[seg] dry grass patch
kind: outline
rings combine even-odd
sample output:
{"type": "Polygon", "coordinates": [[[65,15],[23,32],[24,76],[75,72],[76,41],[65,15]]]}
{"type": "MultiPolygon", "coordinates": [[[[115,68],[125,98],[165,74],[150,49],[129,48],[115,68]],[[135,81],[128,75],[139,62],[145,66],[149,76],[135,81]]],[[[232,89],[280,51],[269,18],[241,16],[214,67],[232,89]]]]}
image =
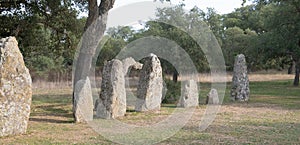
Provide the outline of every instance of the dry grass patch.
{"type": "MultiPolygon", "coordinates": [[[[173,136],[158,144],[253,144],[299,144],[300,140],[300,98],[299,96],[300,88],[291,86],[291,80],[286,81],[256,82],[250,82],[251,92],[250,103],[236,103],[228,101],[228,94],[230,87],[226,89],[225,103],[220,109],[213,123],[204,131],[199,132],[199,125],[207,105],[201,105],[197,108],[189,122],[178,132],[173,136]]],[[[72,114],[72,91],[69,87],[57,89],[34,89],[32,107],[30,119],[27,133],[23,135],[4,137],[0,137],[0,144],[116,144],[107,140],[88,126],[84,124],[74,124],[72,114]]],[[[117,118],[121,121],[129,124],[142,125],[152,125],[165,119],[175,110],[175,104],[163,104],[161,112],[143,113],[134,112],[132,108],[127,112],[125,117],[117,118]]],[[[210,83],[204,83],[201,91],[208,92],[210,88],[210,83]]]]}
{"type": "Polygon", "coordinates": [[[256,104],[233,104],[231,105],[225,105],[221,107],[220,111],[217,116],[213,123],[203,132],[199,132],[198,127],[201,118],[205,109],[201,108],[197,110],[192,118],[186,126],[173,137],[161,143],[162,144],[171,144],[175,142],[174,138],[178,138],[177,143],[178,144],[192,143],[199,144],[262,144],[266,143],[271,144],[276,144],[280,143],[287,144],[294,144],[299,142],[300,120],[300,110],[288,110],[278,107],[275,110],[273,105],[265,105],[261,106],[256,104]],[[183,138],[183,140],[179,139],[179,138],[183,138]]]}
{"type": "MultiPolygon", "coordinates": [[[[281,80],[287,80],[294,79],[295,76],[290,74],[259,74],[251,73],[250,72],[249,77],[250,82],[261,82],[281,80]]],[[[210,74],[199,74],[198,77],[199,82],[212,82],[212,78],[210,74]]],[[[227,74],[226,77],[226,82],[231,82],[232,80],[232,74],[227,74]]],[[[182,79],[181,77],[180,80],[182,79]]]]}

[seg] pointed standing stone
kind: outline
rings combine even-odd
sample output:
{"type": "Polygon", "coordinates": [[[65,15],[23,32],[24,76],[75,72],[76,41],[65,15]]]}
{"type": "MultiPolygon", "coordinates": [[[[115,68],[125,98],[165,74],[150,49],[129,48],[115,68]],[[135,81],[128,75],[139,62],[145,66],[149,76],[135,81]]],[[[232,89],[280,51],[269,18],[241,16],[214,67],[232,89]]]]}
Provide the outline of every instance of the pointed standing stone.
{"type": "Polygon", "coordinates": [[[74,105],[75,118],[75,122],[79,123],[82,122],[92,121],[93,119],[93,102],[91,86],[90,81],[88,76],[87,79],[78,81],[75,87],[74,96],[75,96],[74,105]]]}
{"type": "Polygon", "coordinates": [[[31,77],[28,70],[24,64],[23,57],[18,47],[18,43],[15,37],[10,37],[6,38],[0,39],[0,136],[14,135],[26,133],[30,112],[30,108],[32,97],[32,82],[31,77]]]}
{"type": "Polygon", "coordinates": [[[156,55],[152,54],[145,59],[142,69],[140,73],[139,85],[137,89],[137,100],[135,108],[136,111],[155,111],[160,110],[160,107],[162,99],[163,85],[162,70],[160,61],[156,55]]]}
{"type": "Polygon", "coordinates": [[[125,81],[124,76],[123,65],[121,61],[116,59],[114,59],[106,63],[103,69],[102,78],[100,97],[98,100],[98,103],[96,112],[96,116],[101,118],[108,119],[124,116],[126,112],[126,100],[125,81]]]}
{"type": "Polygon", "coordinates": [[[247,69],[245,57],[243,54],[239,54],[241,55],[236,56],[235,60],[233,76],[232,81],[232,85],[231,94],[232,100],[244,101],[248,101],[249,99],[250,90],[249,87],[249,81],[247,71],[247,69]]]}
{"type": "Polygon", "coordinates": [[[178,106],[180,107],[184,107],[185,108],[198,106],[199,103],[198,98],[199,94],[198,96],[198,86],[196,81],[192,80],[187,80],[189,81],[184,81],[183,83],[184,86],[181,91],[181,95],[178,106]]]}

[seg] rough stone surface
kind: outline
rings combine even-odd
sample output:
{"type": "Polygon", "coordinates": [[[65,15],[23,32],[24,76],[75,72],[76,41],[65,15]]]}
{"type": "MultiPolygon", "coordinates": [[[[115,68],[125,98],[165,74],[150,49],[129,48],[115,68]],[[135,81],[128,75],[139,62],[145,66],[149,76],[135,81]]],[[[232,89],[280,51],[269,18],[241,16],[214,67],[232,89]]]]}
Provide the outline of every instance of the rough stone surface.
{"type": "Polygon", "coordinates": [[[239,54],[241,55],[236,56],[235,60],[233,76],[232,81],[232,85],[231,94],[232,100],[243,101],[248,101],[249,99],[250,90],[249,87],[249,81],[247,71],[247,69],[245,57],[243,54],[239,54]]]}
{"type": "Polygon", "coordinates": [[[219,100],[218,93],[216,89],[210,89],[212,90],[208,93],[207,97],[206,104],[219,104],[219,100]]]}
{"type": "Polygon", "coordinates": [[[140,63],[135,61],[132,57],[127,58],[122,60],[123,66],[124,76],[126,76],[128,72],[128,70],[130,67],[134,67],[133,68],[138,70],[142,69],[143,64],[140,63]]]}
{"type": "Polygon", "coordinates": [[[151,56],[146,57],[145,60],[144,64],[140,73],[139,85],[137,89],[137,101],[135,106],[135,110],[138,111],[156,111],[160,110],[160,107],[162,99],[163,85],[162,70],[160,61],[156,55],[152,54],[149,55],[151,56]]]}
{"type": "Polygon", "coordinates": [[[100,97],[98,101],[99,103],[97,106],[96,116],[102,118],[109,119],[124,116],[126,112],[126,99],[125,82],[124,77],[123,64],[120,60],[114,59],[113,59],[106,64],[103,69],[102,78],[100,97]]]}
{"type": "Polygon", "coordinates": [[[81,122],[85,122],[92,121],[93,119],[93,100],[92,95],[91,84],[88,76],[87,79],[78,81],[75,87],[74,95],[75,97],[74,103],[75,121],[79,123],[81,122]]]}
{"type": "MultiPolygon", "coordinates": [[[[129,73],[133,70],[130,69],[141,70],[143,65],[143,64],[140,63],[136,61],[131,57],[127,58],[122,60],[124,73],[125,81],[125,86],[127,98],[126,99],[127,106],[135,106],[136,102],[136,95],[132,89],[137,87],[137,83],[134,81],[139,80],[133,77],[130,77],[129,73]]],[[[136,71],[133,71],[133,73],[138,74],[136,71]]]]}
{"type": "Polygon", "coordinates": [[[180,107],[185,107],[183,108],[192,107],[198,106],[199,103],[198,98],[199,94],[198,96],[198,86],[196,81],[192,80],[187,80],[189,81],[184,81],[183,87],[181,91],[181,95],[178,105],[180,107]]]}
{"type": "Polygon", "coordinates": [[[6,38],[0,39],[0,136],[14,135],[26,133],[30,112],[30,108],[32,96],[32,82],[31,77],[28,70],[24,64],[23,57],[18,47],[18,43],[14,37],[10,37],[6,38]]]}

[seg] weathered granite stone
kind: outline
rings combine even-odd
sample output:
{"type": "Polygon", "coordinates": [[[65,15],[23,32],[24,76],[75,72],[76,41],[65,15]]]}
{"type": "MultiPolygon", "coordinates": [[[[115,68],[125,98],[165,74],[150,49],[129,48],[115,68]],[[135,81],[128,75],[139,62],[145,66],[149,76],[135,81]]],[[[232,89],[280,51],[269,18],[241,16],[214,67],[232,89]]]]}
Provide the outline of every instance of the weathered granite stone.
{"type": "Polygon", "coordinates": [[[249,99],[250,90],[249,87],[249,81],[247,71],[247,69],[245,57],[243,54],[239,54],[241,55],[236,56],[235,60],[233,76],[232,81],[232,85],[231,94],[232,100],[244,101],[248,101],[249,99]]]}
{"type": "Polygon", "coordinates": [[[145,60],[143,67],[140,73],[139,85],[137,89],[137,101],[135,106],[135,110],[138,111],[156,111],[160,110],[160,107],[162,99],[163,85],[162,70],[160,61],[156,55],[152,54],[149,55],[151,56],[146,57],[145,60]]]}
{"type": "Polygon", "coordinates": [[[216,89],[211,89],[207,96],[206,104],[219,104],[219,100],[218,93],[216,89]]]}
{"type": "Polygon", "coordinates": [[[127,58],[122,60],[123,66],[124,76],[126,76],[128,72],[128,70],[130,67],[134,67],[133,68],[138,70],[142,69],[143,64],[140,63],[135,61],[132,57],[127,58]]]}
{"type": "Polygon", "coordinates": [[[30,112],[30,108],[32,96],[32,82],[31,77],[28,70],[24,64],[23,57],[19,49],[17,40],[13,37],[6,38],[0,39],[0,136],[14,135],[26,133],[30,112]]]}
{"type": "Polygon", "coordinates": [[[125,83],[124,76],[123,65],[121,61],[116,59],[114,59],[106,63],[103,69],[102,78],[100,97],[98,101],[99,103],[97,106],[96,116],[101,118],[108,119],[124,116],[126,112],[126,98],[125,83]]]}
{"type": "Polygon", "coordinates": [[[135,77],[137,73],[138,75],[138,71],[134,71],[137,70],[141,70],[143,65],[143,64],[140,63],[136,61],[131,57],[127,58],[122,60],[124,73],[125,81],[126,96],[127,95],[126,101],[127,107],[130,106],[135,106],[136,100],[136,95],[132,88],[136,88],[137,86],[136,79],[137,81],[139,80],[133,77],[130,77],[130,71],[135,77]],[[136,69],[134,70],[132,72],[132,69],[136,69]]]}
{"type": "Polygon", "coordinates": [[[82,122],[84,123],[93,120],[93,100],[92,95],[91,84],[88,76],[86,80],[81,80],[76,83],[74,94],[75,98],[74,103],[75,121],[79,123],[82,122]]]}
{"type": "Polygon", "coordinates": [[[181,91],[181,95],[178,105],[180,107],[185,107],[183,108],[192,107],[198,106],[199,103],[198,98],[199,94],[198,96],[198,86],[196,81],[192,80],[190,80],[182,82],[184,83],[183,86],[184,86],[181,91]]]}

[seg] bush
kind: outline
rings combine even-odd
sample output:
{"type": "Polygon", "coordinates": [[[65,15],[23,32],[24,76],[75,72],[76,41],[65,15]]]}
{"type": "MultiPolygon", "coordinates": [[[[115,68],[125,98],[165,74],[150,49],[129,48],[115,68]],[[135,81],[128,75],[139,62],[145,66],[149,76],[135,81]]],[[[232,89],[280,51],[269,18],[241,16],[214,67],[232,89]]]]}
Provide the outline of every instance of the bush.
{"type": "Polygon", "coordinates": [[[33,81],[35,81],[39,80],[56,82],[66,80],[70,80],[71,72],[71,68],[67,66],[64,62],[64,58],[62,57],[56,58],[56,59],[46,56],[41,55],[39,56],[30,58],[30,61],[27,61],[30,71],[31,76],[33,81]]]}
{"type": "Polygon", "coordinates": [[[167,86],[167,91],[164,98],[163,99],[162,103],[174,103],[178,102],[179,98],[180,100],[181,90],[181,82],[176,82],[176,83],[171,80],[167,80],[166,78],[165,82],[166,88],[167,86]]]}

